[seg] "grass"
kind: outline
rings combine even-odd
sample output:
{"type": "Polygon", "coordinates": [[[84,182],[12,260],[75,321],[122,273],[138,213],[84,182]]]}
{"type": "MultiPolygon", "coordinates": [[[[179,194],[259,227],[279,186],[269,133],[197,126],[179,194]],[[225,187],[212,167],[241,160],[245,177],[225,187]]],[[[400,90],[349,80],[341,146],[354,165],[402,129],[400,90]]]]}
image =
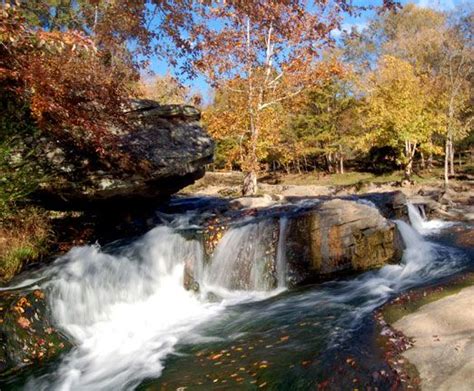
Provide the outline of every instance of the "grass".
{"type": "Polygon", "coordinates": [[[37,261],[46,253],[50,241],[51,231],[48,220],[44,212],[37,208],[29,207],[19,210],[11,211],[7,216],[3,215],[0,231],[0,281],[7,282],[16,274],[17,274],[26,263],[37,261]]]}
{"type": "MultiPolygon", "coordinates": [[[[281,183],[289,185],[307,185],[332,186],[360,186],[371,183],[380,184],[402,181],[403,177],[403,171],[397,171],[380,175],[376,175],[372,173],[364,172],[355,172],[347,172],[343,174],[325,174],[313,172],[311,173],[285,175],[281,177],[281,183]]],[[[412,179],[417,183],[424,184],[442,182],[442,169],[434,169],[430,172],[426,171],[421,172],[420,175],[414,174],[412,179]]]]}

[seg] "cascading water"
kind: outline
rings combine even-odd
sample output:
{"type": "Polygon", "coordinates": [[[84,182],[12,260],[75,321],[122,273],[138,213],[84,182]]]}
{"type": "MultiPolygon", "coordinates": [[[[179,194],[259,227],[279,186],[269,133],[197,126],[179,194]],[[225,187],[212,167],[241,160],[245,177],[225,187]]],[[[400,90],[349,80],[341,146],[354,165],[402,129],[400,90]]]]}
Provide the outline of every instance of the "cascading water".
{"type": "Polygon", "coordinates": [[[411,224],[416,231],[421,234],[433,234],[439,232],[440,230],[453,225],[453,223],[435,219],[433,220],[427,220],[425,213],[421,214],[418,207],[413,204],[408,202],[407,205],[408,213],[411,224]]]}
{"type": "Polygon", "coordinates": [[[197,240],[188,240],[174,229],[166,226],[155,228],[134,244],[113,254],[104,253],[97,246],[77,247],[57,262],[56,273],[49,283],[52,310],[58,325],[73,338],[78,347],[62,362],[55,374],[29,380],[28,389],[47,389],[76,390],[133,389],[142,379],[159,376],[163,368],[163,359],[172,352],[176,343],[184,337],[189,340],[191,329],[221,312],[227,305],[268,297],[273,294],[270,282],[265,279],[264,247],[260,244],[263,238],[271,238],[271,225],[264,221],[231,228],[219,243],[209,267],[205,268],[202,244],[197,240]],[[188,263],[193,265],[194,275],[203,290],[201,295],[186,291],[183,284],[184,267],[188,263]],[[247,259],[249,277],[244,281],[238,276],[240,259],[247,259]],[[209,292],[215,293],[223,300],[219,302],[208,302],[204,299],[209,292]]]}
{"type": "Polygon", "coordinates": [[[232,228],[224,234],[217,247],[208,268],[205,271],[204,285],[213,290],[221,290],[221,288],[229,290],[266,291],[272,289],[274,281],[273,282],[272,270],[267,270],[272,267],[266,256],[266,243],[272,242],[272,233],[273,229],[272,224],[265,220],[257,222],[246,224],[232,228]]]}
{"type": "Polygon", "coordinates": [[[58,275],[51,281],[51,306],[59,326],[74,338],[77,347],[62,363],[56,373],[51,377],[30,381],[30,389],[94,390],[134,388],[143,378],[160,376],[163,358],[170,353],[182,334],[189,333],[193,326],[220,312],[220,306],[203,303],[194,295],[183,288],[183,272],[185,262],[192,258],[202,258],[202,249],[199,242],[185,239],[171,228],[159,227],[151,231],[126,251],[115,255],[103,253],[97,246],[74,248],[61,262],[58,275]]]}
{"type": "MultiPolygon", "coordinates": [[[[221,239],[210,261],[206,262],[200,240],[186,238],[179,233],[181,228],[190,228],[184,219],[175,220],[174,227],[164,226],[157,227],[131,245],[105,252],[96,246],[80,247],[72,250],[49,271],[50,279],[47,286],[53,312],[58,326],[73,338],[76,347],[62,359],[57,368],[44,375],[28,379],[28,389],[95,390],[135,389],[144,379],[163,377],[168,384],[184,387],[182,369],[199,371],[218,370],[213,360],[211,369],[204,369],[202,360],[195,364],[193,346],[204,348],[211,343],[220,345],[219,352],[232,352],[238,340],[247,340],[252,349],[240,355],[235,365],[246,368],[263,359],[272,361],[275,369],[269,372],[277,389],[314,388],[314,379],[322,376],[326,364],[318,364],[307,375],[291,369],[299,360],[305,362],[307,355],[318,355],[330,363],[335,351],[353,349],[361,344],[360,331],[372,311],[398,292],[453,273],[462,267],[463,256],[453,250],[427,241],[420,233],[426,222],[413,219],[416,230],[404,222],[396,222],[406,246],[401,264],[392,265],[345,280],[329,282],[308,289],[293,291],[262,301],[284,290],[287,278],[286,243],[288,216],[243,222],[230,228],[221,239]],[[193,265],[193,276],[200,285],[200,295],[183,289],[183,275],[187,264],[193,265]],[[289,339],[293,344],[286,349],[277,342],[289,339]],[[275,259],[272,265],[268,249],[273,246],[275,259]],[[177,380],[172,378],[173,367],[178,367],[177,380]],[[309,334],[303,326],[312,325],[309,334]]],[[[196,373],[189,381],[205,382],[196,373]]],[[[244,390],[255,383],[241,383],[244,390]]],[[[411,209],[410,217],[418,218],[411,209]]]]}
{"type": "Polygon", "coordinates": [[[278,288],[284,289],[287,285],[288,272],[287,268],[286,249],[287,230],[288,224],[288,216],[281,216],[279,222],[279,233],[276,264],[278,285],[277,284],[278,288]]]}

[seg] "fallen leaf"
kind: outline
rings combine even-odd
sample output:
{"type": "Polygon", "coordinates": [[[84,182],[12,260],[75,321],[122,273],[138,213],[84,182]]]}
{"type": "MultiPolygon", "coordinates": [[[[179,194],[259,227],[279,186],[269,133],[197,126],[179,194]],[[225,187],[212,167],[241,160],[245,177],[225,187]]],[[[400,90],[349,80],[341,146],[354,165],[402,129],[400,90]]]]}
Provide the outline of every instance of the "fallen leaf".
{"type": "Polygon", "coordinates": [[[19,317],[17,321],[18,325],[24,329],[29,328],[31,323],[30,322],[27,318],[23,317],[19,317]]]}

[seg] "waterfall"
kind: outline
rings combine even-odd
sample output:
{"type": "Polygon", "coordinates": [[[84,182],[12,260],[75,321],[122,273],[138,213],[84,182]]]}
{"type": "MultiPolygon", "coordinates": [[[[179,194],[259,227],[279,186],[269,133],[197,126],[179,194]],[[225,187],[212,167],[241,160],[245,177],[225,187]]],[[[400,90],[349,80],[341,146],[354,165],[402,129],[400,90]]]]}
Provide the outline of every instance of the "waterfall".
{"type": "Polygon", "coordinates": [[[204,285],[207,290],[215,291],[224,289],[229,290],[264,291],[268,291],[275,287],[275,275],[273,254],[271,250],[274,245],[274,219],[268,219],[232,227],[227,231],[219,242],[209,263],[204,273],[204,285]]]}
{"type": "Polygon", "coordinates": [[[287,236],[288,216],[281,216],[279,222],[279,232],[276,262],[277,278],[277,284],[278,288],[284,288],[287,286],[288,270],[286,255],[286,242],[287,236]]]}
{"type": "MultiPolygon", "coordinates": [[[[217,245],[210,260],[206,261],[203,246],[200,240],[182,236],[180,230],[189,228],[190,219],[177,217],[166,226],[157,227],[130,245],[105,251],[98,246],[76,247],[57,261],[48,274],[52,278],[46,285],[54,318],[58,326],[74,340],[75,348],[64,357],[56,370],[40,377],[30,379],[27,388],[34,390],[116,390],[133,389],[145,379],[160,377],[165,359],[174,352],[178,343],[184,341],[201,342],[210,336],[200,336],[197,326],[214,319],[231,305],[266,298],[280,292],[287,284],[286,244],[289,222],[287,216],[273,217],[261,220],[243,221],[229,228],[217,245]],[[201,294],[184,290],[184,273],[187,265],[193,265],[193,276],[200,285],[201,294]]],[[[413,205],[408,205],[413,227],[401,221],[396,222],[406,247],[401,264],[387,265],[378,270],[365,273],[350,279],[328,283],[304,292],[304,298],[299,301],[292,295],[287,308],[302,308],[299,312],[309,311],[335,304],[345,308],[339,322],[346,330],[396,292],[453,272],[457,266],[457,258],[446,249],[429,241],[423,236],[430,225],[413,205]]]]}
{"type": "Polygon", "coordinates": [[[407,202],[407,206],[409,219],[411,224],[416,231],[421,234],[424,235],[434,234],[438,232],[442,229],[446,228],[453,225],[454,223],[435,219],[433,220],[427,220],[423,208],[423,216],[420,212],[420,209],[412,203],[407,202]]]}
{"type": "MultiPolygon", "coordinates": [[[[63,361],[54,375],[44,378],[30,380],[29,389],[93,390],[134,388],[143,378],[160,376],[163,366],[162,361],[173,349],[178,340],[185,335],[189,335],[193,327],[219,313],[223,306],[217,303],[204,303],[195,295],[183,289],[183,273],[185,263],[191,259],[203,257],[200,241],[186,239],[169,227],[159,227],[152,230],[136,243],[116,254],[103,253],[97,246],[76,247],[58,262],[57,274],[50,283],[51,309],[58,325],[73,338],[76,347],[63,361]]],[[[202,262],[201,258],[193,262],[202,262]]]]}
{"type": "MultiPolygon", "coordinates": [[[[186,238],[179,233],[179,229],[163,226],[157,227],[133,244],[112,252],[104,252],[97,246],[76,247],[55,263],[49,284],[52,312],[58,326],[74,340],[76,347],[62,362],[56,372],[43,377],[30,379],[28,389],[50,389],[73,390],[134,389],[144,378],[159,377],[163,368],[163,360],[172,352],[178,341],[191,338],[198,340],[201,336],[192,334],[197,325],[216,316],[227,306],[246,301],[266,298],[278,292],[275,288],[275,275],[267,248],[268,245],[274,245],[274,227],[271,220],[252,223],[230,229],[221,240],[208,267],[204,267],[204,253],[201,241],[186,238]],[[188,263],[193,265],[194,276],[202,287],[203,294],[198,295],[183,288],[184,270],[188,263]],[[216,293],[222,301],[206,300],[208,292],[216,293]]],[[[185,224],[185,220],[177,218],[174,225],[185,224]]],[[[284,231],[279,234],[284,239],[284,231]]]]}

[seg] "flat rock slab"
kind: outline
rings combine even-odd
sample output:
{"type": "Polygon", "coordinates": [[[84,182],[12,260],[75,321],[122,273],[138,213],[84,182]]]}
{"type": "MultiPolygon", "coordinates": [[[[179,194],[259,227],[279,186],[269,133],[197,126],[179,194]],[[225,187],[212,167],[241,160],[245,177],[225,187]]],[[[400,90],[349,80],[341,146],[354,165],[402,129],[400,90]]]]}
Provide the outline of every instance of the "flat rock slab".
{"type": "Polygon", "coordinates": [[[409,361],[417,367],[422,381],[422,390],[465,391],[474,390],[474,287],[467,287],[457,294],[447,297],[424,306],[414,313],[406,316],[396,322],[393,326],[407,336],[415,339],[414,347],[410,349],[403,354],[409,361]]]}

